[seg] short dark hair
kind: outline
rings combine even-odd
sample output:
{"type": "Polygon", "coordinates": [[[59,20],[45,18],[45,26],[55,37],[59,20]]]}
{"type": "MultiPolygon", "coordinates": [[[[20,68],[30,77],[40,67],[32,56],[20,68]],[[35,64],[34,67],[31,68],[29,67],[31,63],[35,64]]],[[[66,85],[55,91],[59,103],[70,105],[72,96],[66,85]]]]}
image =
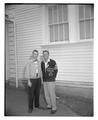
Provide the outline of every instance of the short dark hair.
{"type": "Polygon", "coordinates": [[[49,55],[49,51],[48,50],[44,50],[43,53],[47,52],[49,55]]]}
{"type": "Polygon", "coordinates": [[[35,52],[39,53],[38,52],[38,50],[34,50],[33,49],[32,54],[35,52]]]}

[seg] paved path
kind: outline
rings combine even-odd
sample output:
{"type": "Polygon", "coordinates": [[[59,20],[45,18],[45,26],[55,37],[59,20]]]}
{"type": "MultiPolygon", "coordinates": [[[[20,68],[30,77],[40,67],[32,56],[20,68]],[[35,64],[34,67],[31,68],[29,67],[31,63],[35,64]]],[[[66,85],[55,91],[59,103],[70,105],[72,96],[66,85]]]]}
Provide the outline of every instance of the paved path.
{"type": "MultiPolygon", "coordinates": [[[[57,101],[57,105],[58,109],[56,113],[52,115],[51,113],[50,115],[50,110],[46,110],[34,108],[33,112],[32,113],[28,113],[28,108],[27,104],[28,106],[28,101],[26,92],[23,90],[14,89],[10,88],[11,89],[7,89],[6,92],[6,107],[7,115],[23,116],[79,116],[74,112],[70,109],[70,108],[63,104],[58,100],[57,101]]],[[[41,106],[44,106],[45,108],[45,104],[42,96],[40,99],[41,106]]]]}

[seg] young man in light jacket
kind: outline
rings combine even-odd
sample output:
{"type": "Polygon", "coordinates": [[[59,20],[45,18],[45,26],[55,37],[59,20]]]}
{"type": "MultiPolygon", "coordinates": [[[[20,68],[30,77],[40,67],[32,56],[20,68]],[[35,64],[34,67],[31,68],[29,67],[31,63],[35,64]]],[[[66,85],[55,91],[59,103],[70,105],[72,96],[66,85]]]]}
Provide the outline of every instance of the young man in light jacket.
{"type": "Polygon", "coordinates": [[[37,50],[33,50],[32,54],[32,58],[28,64],[27,63],[26,70],[26,77],[28,80],[28,111],[30,114],[33,110],[33,103],[34,103],[36,108],[39,108],[40,107],[39,102],[40,93],[41,83],[41,65],[39,60],[38,59],[38,51],[37,50]]]}

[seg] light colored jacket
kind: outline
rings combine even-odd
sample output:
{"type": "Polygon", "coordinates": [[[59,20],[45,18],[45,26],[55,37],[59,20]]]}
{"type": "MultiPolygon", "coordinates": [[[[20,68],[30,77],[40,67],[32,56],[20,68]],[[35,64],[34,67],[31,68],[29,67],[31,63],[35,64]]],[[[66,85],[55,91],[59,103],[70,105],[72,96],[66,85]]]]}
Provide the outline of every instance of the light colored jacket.
{"type": "Polygon", "coordinates": [[[39,60],[35,61],[32,60],[28,63],[27,63],[25,71],[25,78],[28,79],[32,79],[41,78],[42,74],[41,76],[41,64],[39,60]],[[36,77],[36,75],[37,75],[37,76],[36,77]]]}

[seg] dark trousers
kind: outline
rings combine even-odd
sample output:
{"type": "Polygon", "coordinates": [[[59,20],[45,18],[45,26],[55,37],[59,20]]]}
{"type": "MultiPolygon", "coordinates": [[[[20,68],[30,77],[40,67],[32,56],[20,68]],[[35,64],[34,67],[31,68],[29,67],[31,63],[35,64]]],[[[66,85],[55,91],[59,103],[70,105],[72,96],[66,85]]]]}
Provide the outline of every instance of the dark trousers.
{"type": "Polygon", "coordinates": [[[28,93],[29,106],[28,104],[29,109],[33,109],[33,103],[35,103],[35,107],[39,107],[39,101],[40,93],[41,83],[41,79],[39,78],[37,79],[30,79],[30,80],[32,84],[31,88],[30,86],[29,88],[29,92],[28,90],[29,94],[28,93]]]}

